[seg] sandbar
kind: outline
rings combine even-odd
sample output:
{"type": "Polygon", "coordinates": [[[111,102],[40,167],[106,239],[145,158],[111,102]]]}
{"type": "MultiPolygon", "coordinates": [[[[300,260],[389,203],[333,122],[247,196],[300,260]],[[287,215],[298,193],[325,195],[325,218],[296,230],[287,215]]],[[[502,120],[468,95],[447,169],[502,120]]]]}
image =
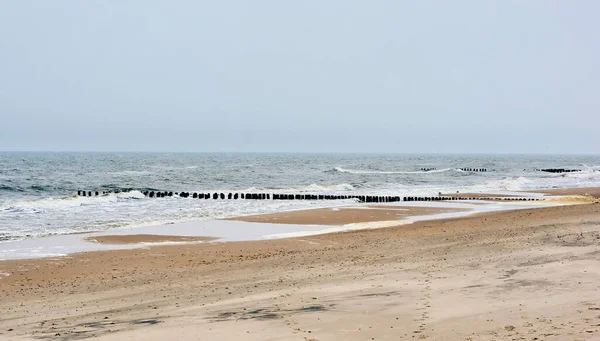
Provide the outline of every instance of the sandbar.
{"type": "Polygon", "coordinates": [[[332,225],[339,226],[348,224],[352,224],[383,221],[402,220],[412,216],[421,216],[455,212],[465,212],[470,210],[465,208],[416,207],[412,206],[380,206],[372,205],[359,208],[347,207],[294,211],[256,215],[238,217],[227,219],[248,222],[275,223],[280,224],[332,225]]]}
{"type": "Polygon", "coordinates": [[[164,235],[138,234],[132,234],[130,235],[109,235],[95,236],[84,238],[87,241],[104,244],[125,244],[148,243],[180,242],[212,241],[218,239],[213,237],[178,236],[164,235]]]}

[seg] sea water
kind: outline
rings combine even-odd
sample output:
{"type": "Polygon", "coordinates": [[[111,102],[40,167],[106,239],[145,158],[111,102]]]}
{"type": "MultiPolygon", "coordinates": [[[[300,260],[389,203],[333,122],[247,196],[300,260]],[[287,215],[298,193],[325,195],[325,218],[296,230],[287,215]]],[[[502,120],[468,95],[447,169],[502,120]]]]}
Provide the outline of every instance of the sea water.
{"type": "Polygon", "coordinates": [[[148,190],[158,191],[284,193],[415,196],[434,196],[438,193],[473,192],[501,193],[507,191],[600,186],[600,156],[520,155],[459,155],[255,154],[159,153],[0,153],[0,242],[44,236],[91,231],[101,231],[191,221],[215,219],[244,215],[350,204],[345,200],[335,201],[211,200],[173,197],[148,199],[141,192],[148,190]],[[117,194],[94,197],[76,196],[78,190],[103,191],[122,191],[117,194]],[[583,170],[576,173],[553,174],[535,171],[540,168],[566,168],[583,170]],[[464,172],[459,168],[486,168],[488,172],[464,172]],[[437,168],[432,171],[421,171],[420,168],[437,168]]]}

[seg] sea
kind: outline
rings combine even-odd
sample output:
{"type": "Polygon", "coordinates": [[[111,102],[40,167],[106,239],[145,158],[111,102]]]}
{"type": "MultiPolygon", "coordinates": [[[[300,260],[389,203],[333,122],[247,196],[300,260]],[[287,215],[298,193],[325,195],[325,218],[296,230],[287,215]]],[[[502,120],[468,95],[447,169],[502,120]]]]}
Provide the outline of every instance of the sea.
{"type": "Polygon", "coordinates": [[[353,200],[321,201],[233,200],[202,200],[178,197],[150,198],[144,196],[143,191],[261,193],[417,196],[434,196],[439,193],[474,192],[497,193],[553,188],[600,187],[600,155],[497,155],[335,154],[247,154],[225,153],[99,153],[1,152],[0,157],[0,242],[4,242],[46,236],[216,219],[245,215],[349,204],[353,200]],[[582,170],[578,172],[556,174],[537,171],[544,168],[561,168],[582,170]],[[105,195],[86,197],[76,195],[78,190],[111,192],[105,195]],[[487,169],[483,172],[464,171],[466,168],[487,169]]]}

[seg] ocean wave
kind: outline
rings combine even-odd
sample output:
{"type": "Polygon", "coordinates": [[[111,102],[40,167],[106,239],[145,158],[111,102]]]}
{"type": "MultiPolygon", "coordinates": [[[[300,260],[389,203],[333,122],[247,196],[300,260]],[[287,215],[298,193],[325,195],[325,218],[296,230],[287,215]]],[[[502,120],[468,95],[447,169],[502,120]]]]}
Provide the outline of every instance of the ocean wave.
{"type": "Polygon", "coordinates": [[[588,165],[584,163],[580,163],[579,165],[578,163],[578,167],[583,167],[584,169],[582,170],[600,170],[600,165],[588,165]]]}
{"type": "Polygon", "coordinates": [[[542,178],[548,179],[551,178],[587,178],[600,177],[600,170],[592,169],[586,169],[588,170],[583,170],[575,172],[555,173],[543,173],[544,176],[542,178]]]}
{"type": "Polygon", "coordinates": [[[150,187],[138,187],[134,188],[128,187],[123,187],[116,184],[101,184],[98,188],[99,191],[105,191],[113,193],[120,192],[118,193],[137,191],[141,192],[148,191],[160,191],[162,190],[156,188],[150,187]]]}
{"type": "Polygon", "coordinates": [[[144,171],[128,170],[124,170],[126,171],[110,172],[102,173],[104,176],[104,174],[121,175],[145,175],[152,174],[152,172],[148,171],[144,171]]]}
{"type": "Polygon", "coordinates": [[[145,176],[154,174],[153,172],[144,170],[118,170],[114,171],[106,171],[90,172],[85,174],[100,177],[128,177],[145,176]]]}
{"type": "Polygon", "coordinates": [[[355,174],[412,174],[423,174],[436,173],[440,173],[452,170],[451,168],[446,168],[437,170],[425,171],[381,171],[361,170],[345,169],[341,167],[336,167],[331,171],[335,172],[355,174]]]}
{"type": "Polygon", "coordinates": [[[44,185],[33,185],[28,188],[30,189],[39,192],[47,192],[53,190],[54,188],[50,186],[44,185]]]}
{"type": "Polygon", "coordinates": [[[321,192],[344,191],[348,191],[355,190],[361,186],[357,184],[355,185],[345,183],[329,185],[321,185],[312,183],[314,184],[291,187],[252,187],[237,191],[240,192],[274,192],[278,193],[293,192],[321,192]]]}
{"type": "Polygon", "coordinates": [[[22,192],[23,190],[17,187],[8,186],[4,185],[0,185],[0,191],[13,192],[22,192]]]}
{"type": "MultiPolygon", "coordinates": [[[[153,170],[166,171],[172,171],[191,170],[199,168],[199,166],[197,165],[191,165],[187,166],[181,165],[176,166],[162,165],[144,165],[147,167],[153,170]]],[[[151,173],[153,172],[147,171],[144,172],[151,173]]]]}
{"type": "Polygon", "coordinates": [[[492,180],[484,182],[481,186],[482,191],[517,191],[527,189],[529,185],[533,184],[533,180],[522,176],[509,177],[500,179],[492,180]]]}
{"type": "Polygon", "coordinates": [[[124,200],[141,199],[145,198],[144,194],[140,191],[134,190],[134,191],[115,193],[89,197],[78,196],[55,198],[45,198],[29,200],[13,201],[0,205],[0,211],[16,213],[41,213],[50,210],[55,210],[68,209],[79,206],[94,205],[105,203],[124,201],[124,200]]]}
{"type": "MultiPolygon", "coordinates": [[[[308,192],[317,192],[340,191],[349,191],[354,190],[357,188],[351,184],[345,183],[341,183],[343,184],[325,185],[312,184],[305,186],[294,187],[290,188],[291,191],[308,192]]],[[[282,190],[287,190],[286,188],[282,190]]]]}
{"type": "Polygon", "coordinates": [[[578,172],[562,173],[561,174],[568,176],[574,177],[578,177],[595,176],[599,176],[600,174],[600,169],[596,169],[590,168],[591,169],[583,170],[578,172]]]}
{"type": "Polygon", "coordinates": [[[556,188],[566,188],[595,187],[600,181],[600,172],[591,171],[589,172],[563,173],[559,174],[552,174],[542,177],[531,177],[515,176],[492,180],[487,181],[481,184],[472,186],[470,190],[479,192],[508,191],[517,191],[556,188]]]}

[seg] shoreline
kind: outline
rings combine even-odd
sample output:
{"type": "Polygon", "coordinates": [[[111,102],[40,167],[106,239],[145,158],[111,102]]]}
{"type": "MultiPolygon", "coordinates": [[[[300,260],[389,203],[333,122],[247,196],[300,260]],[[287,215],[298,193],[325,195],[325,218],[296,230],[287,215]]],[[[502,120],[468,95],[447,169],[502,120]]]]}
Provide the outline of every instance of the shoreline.
{"type": "Polygon", "coordinates": [[[600,203],[484,213],[467,217],[418,222],[398,228],[392,227],[285,239],[157,246],[152,248],[79,253],[57,258],[3,261],[0,266],[0,291],[4,298],[0,303],[0,338],[11,340],[91,338],[119,341],[146,337],[194,340],[200,335],[207,340],[237,339],[324,340],[404,339],[461,340],[509,339],[523,337],[555,341],[567,339],[592,340],[600,336],[598,313],[600,301],[595,300],[600,274],[596,266],[600,256],[600,203]]]}
{"type": "MultiPolygon", "coordinates": [[[[52,236],[11,242],[0,243],[0,262],[12,259],[30,259],[50,257],[65,257],[82,252],[98,252],[142,248],[151,248],[156,246],[174,244],[180,245],[202,243],[221,243],[290,238],[349,231],[374,229],[412,224],[417,221],[464,217],[475,214],[501,210],[512,210],[547,206],[547,204],[524,202],[491,202],[487,204],[483,202],[415,202],[379,205],[368,204],[322,209],[292,211],[222,220],[209,220],[94,232],[52,236]],[[113,242],[94,242],[95,238],[106,239],[113,242]],[[155,236],[150,239],[146,236],[155,236]]],[[[561,205],[557,202],[550,205],[561,205]]]]}
{"type": "Polygon", "coordinates": [[[548,189],[532,191],[528,191],[528,193],[538,193],[544,195],[545,197],[554,196],[589,196],[595,198],[600,198],[600,187],[585,187],[581,188],[560,188],[548,189]]]}
{"type": "Polygon", "coordinates": [[[186,242],[207,242],[216,240],[217,238],[200,236],[195,237],[193,236],[172,236],[164,235],[142,234],[132,234],[128,235],[105,235],[89,237],[84,238],[85,241],[102,244],[110,244],[114,245],[127,244],[150,243],[186,242]]]}
{"type": "MultiPolygon", "coordinates": [[[[219,220],[209,220],[92,232],[88,232],[29,239],[20,241],[0,243],[0,262],[12,259],[31,259],[49,257],[62,257],[81,252],[95,252],[152,247],[171,244],[220,243],[239,241],[267,240],[300,237],[342,232],[404,226],[419,221],[459,218],[496,211],[519,210],[530,208],[587,203],[591,199],[571,196],[593,193],[593,198],[600,198],[600,188],[579,188],[573,189],[547,190],[534,192],[530,195],[552,195],[545,201],[530,202],[485,200],[486,197],[497,197],[502,194],[469,193],[475,200],[442,201],[438,202],[403,202],[374,204],[370,203],[354,204],[345,206],[337,204],[327,208],[305,209],[230,218],[219,220]]],[[[503,194],[506,198],[511,195],[503,194]]]]}

